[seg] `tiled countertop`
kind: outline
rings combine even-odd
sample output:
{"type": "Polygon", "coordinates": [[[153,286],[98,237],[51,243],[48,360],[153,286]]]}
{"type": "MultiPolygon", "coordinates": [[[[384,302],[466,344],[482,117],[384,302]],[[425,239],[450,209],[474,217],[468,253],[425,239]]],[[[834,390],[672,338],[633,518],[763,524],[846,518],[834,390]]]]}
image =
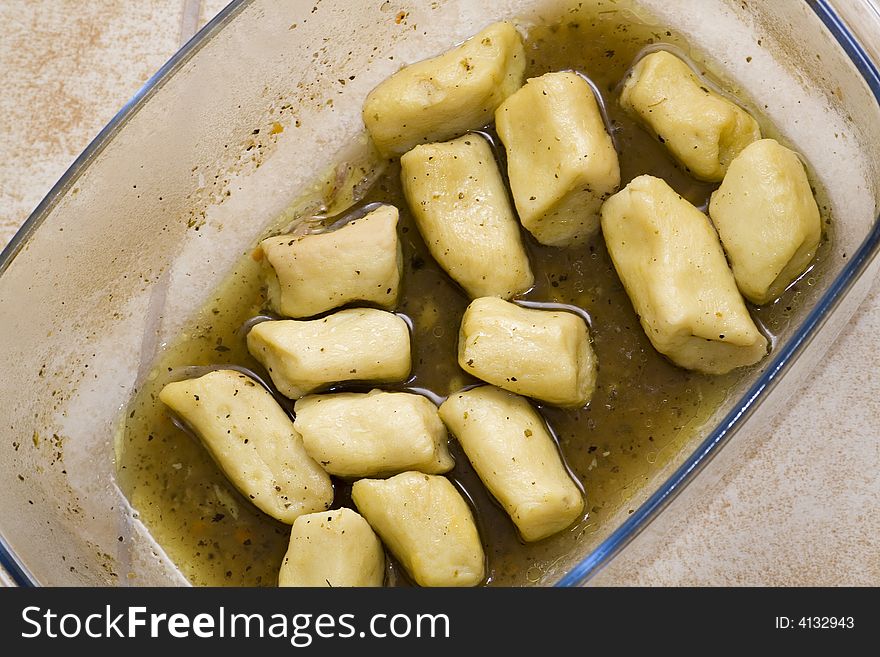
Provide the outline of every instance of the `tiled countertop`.
{"type": "MultiPolygon", "coordinates": [[[[720,584],[816,585],[825,584],[880,584],[880,412],[880,284],[875,284],[867,300],[787,411],[767,428],[768,439],[724,479],[717,494],[697,505],[687,520],[669,531],[664,549],[648,560],[632,561],[625,556],[600,578],[603,583],[663,585],[720,584]]],[[[111,117],[192,33],[226,3],[222,0],[104,0],[95,4],[71,0],[4,0],[0,5],[0,153],[0,244],[5,243],[72,161],[111,117]]]]}

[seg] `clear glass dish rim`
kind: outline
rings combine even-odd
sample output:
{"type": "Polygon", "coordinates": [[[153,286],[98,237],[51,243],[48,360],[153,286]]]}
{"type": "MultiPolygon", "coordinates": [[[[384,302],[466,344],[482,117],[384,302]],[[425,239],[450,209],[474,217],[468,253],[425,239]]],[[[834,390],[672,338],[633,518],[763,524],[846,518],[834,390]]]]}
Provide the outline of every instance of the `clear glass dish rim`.
{"type": "MultiPolygon", "coordinates": [[[[644,530],[648,525],[709,462],[752,414],[799,355],[809,344],[880,250],[880,215],[867,236],[791,338],[772,358],[767,368],[746,392],[734,409],[730,411],[675,472],[617,528],[590,553],[566,573],[555,585],[565,587],[583,584],[644,530]]],[[[166,62],[120,110],[77,158],[31,214],[0,254],[0,277],[4,273],[59,200],[125,124],[174,73],[253,0],[233,0],[166,62]]],[[[853,63],[880,104],[880,71],[846,24],[831,5],[831,0],[803,0],[831,33],[853,63]]],[[[41,585],[0,534],[0,567],[4,568],[18,586],[31,587],[41,585]]]]}

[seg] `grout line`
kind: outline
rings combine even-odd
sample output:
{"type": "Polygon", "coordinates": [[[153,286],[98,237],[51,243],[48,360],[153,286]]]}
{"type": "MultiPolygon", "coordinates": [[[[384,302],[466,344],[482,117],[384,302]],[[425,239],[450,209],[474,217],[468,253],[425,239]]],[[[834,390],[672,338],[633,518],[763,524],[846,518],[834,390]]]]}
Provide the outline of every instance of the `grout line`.
{"type": "Polygon", "coordinates": [[[182,5],[179,40],[179,45],[182,46],[199,30],[202,10],[202,0],[183,0],[182,5]]]}

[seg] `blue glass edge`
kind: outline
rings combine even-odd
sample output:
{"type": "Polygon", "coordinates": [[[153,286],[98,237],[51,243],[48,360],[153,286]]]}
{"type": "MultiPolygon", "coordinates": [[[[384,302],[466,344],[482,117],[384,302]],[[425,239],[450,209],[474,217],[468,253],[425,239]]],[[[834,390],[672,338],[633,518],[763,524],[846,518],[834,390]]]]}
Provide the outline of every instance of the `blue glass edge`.
{"type": "Polygon", "coordinates": [[[17,585],[21,587],[33,587],[38,585],[34,577],[17,558],[12,550],[1,535],[0,537],[0,565],[17,585]]]}
{"type": "MultiPolygon", "coordinates": [[[[772,388],[778,378],[790,365],[794,356],[807,346],[817,331],[877,253],[880,242],[880,216],[872,230],[799,329],[771,362],[770,366],[747,392],[741,405],[732,410],[686,461],[619,527],[589,555],[570,570],[554,585],[564,587],[580,585],[593,575],[642,531],[732,436],[740,424],[754,412],[757,404],[772,388]]],[[[120,110],[83,151],[35,209],[0,254],[0,275],[6,269],[61,196],[81,174],[92,159],[101,152],[111,138],[140,108],[150,96],[224,24],[251,0],[233,0],[163,65],[120,110]]],[[[880,73],[841,19],[825,0],[806,0],[808,5],[826,26],[853,62],[880,104],[880,73]]],[[[31,587],[40,585],[15,555],[4,538],[0,535],[0,564],[18,586],[31,587]]]]}
{"type": "MultiPolygon", "coordinates": [[[[91,161],[102,151],[119,129],[127,123],[156,91],[187,61],[236,14],[253,0],[232,0],[220,12],[188,41],[145,83],[86,147],[32,212],[0,254],[0,276],[6,270],[61,197],[83,173],[91,161]]],[[[37,580],[15,554],[2,535],[0,535],[0,565],[6,570],[17,585],[23,587],[39,586],[37,580]]]]}
{"type": "MultiPolygon", "coordinates": [[[[581,585],[605,565],[642,531],[678,494],[699,472],[755,410],[758,404],[775,385],[779,377],[792,363],[794,359],[809,343],[880,249],[880,216],[877,217],[870,232],[851,259],[838,275],[794,335],[779,351],[766,370],[744,395],[742,403],[728,414],[694,452],[640,507],[594,550],[560,579],[554,586],[569,587],[581,585]]],[[[828,29],[850,58],[880,104],[880,72],[846,25],[826,0],[806,0],[807,4],[828,29]]]]}

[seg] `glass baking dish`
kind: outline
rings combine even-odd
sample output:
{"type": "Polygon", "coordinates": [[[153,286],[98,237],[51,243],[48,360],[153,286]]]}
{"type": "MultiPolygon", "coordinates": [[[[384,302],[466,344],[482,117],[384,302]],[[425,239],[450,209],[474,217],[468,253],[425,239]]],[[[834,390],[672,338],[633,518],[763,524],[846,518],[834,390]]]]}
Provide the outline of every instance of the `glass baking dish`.
{"type": "MultiPolygon", "coordinates": [[[[0,563],[18,585],[170,585],[187,583],[139,521],[115,484],[114,431],[125,405],[161,346],[170,340],[267,224],[277,219],[319,172],[340,161],[342,147],[355,142],[362,129],[359,113],[364,94],[401,64],[430,56],[473,33],[491,19],[530,15],[543,4],[524,0],[499,1],[491,17],[477,0],[407,2],[405,20],[391,2],[331,0],[318,3],[243,0],[232,3],[164,66],[96,138],[34,212],[0,257],[0,395],[5,412],[6,438],[0,446],[0,563]],[[254,129],[283,123],[285,131],[254,149],[254,129]]],[[[613,581],[612,569],[595,577],[622,549],[634,554],[656,550],[666,527],[688,511],[689,502],[710,493],[719,476],[760,438],[760,430],[816,364],[864,297],[878,269],[880,176],[880,79],[877,72],[880,14],[871,0],[830,1],[641,0],[636,4],[683,35],[749,97],[761,99],[767,115],[810,162],[833,211],[833,245],[824,273],[809,286],[807,301],[791,320],[762,369],[741,386],[703,429],[637,493],[605,529],[585,537],[570,556],[543,567],[539,585],[613,581]]]]}

